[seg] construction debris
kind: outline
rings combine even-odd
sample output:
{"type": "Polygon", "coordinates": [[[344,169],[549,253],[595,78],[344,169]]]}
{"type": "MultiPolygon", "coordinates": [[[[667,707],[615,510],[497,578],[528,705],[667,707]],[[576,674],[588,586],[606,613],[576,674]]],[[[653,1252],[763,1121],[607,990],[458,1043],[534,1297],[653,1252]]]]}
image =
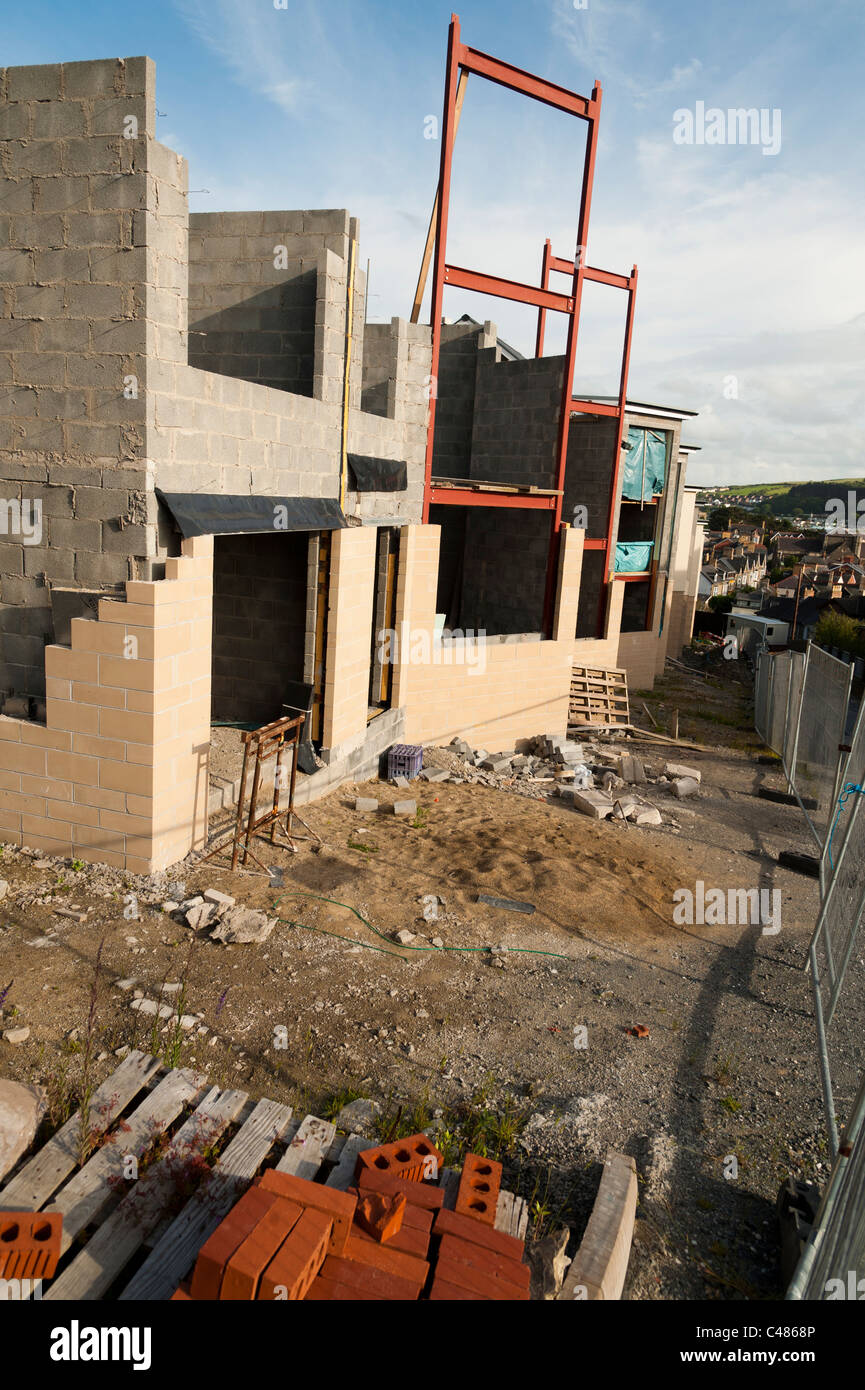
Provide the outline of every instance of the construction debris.
{"type": "Polygon", "coordinates": [[[236,906],[226,910],[222,915],[219,923],[211,934],[211,939],[221,941],[226,944],[259,944],[266,941],[277,924],[278,918],[269,918],[263,911],[236,906]]]}
{"type": "Polygon", "coordinates": [[[595,743],[579,742],[562,733],[546,733],[520,742],[516,751],[489,753],[485,748],[473,748],[463,737],[454,738],[448,746],[426,749],[422,778],[437,784],[466,782],[510,791],[541,801],[555,795],[575,810],[594,819],[654,828],[665,823],[659,807],[644,799],[649,786],[681,798],[695,793],[700,779],[699,770],[669,762],[663,774],[655,771],[643,757],[620,752],[614,745],[624,736],[617,731],[597,733],[595,743]],[[619,795],[627,787],[631,789],[628,795],[619,795]]]}
{"type": "Polygon", "coordinates": [[[484,894],[478,894],[477,902],[511,911],[530,915],[535,912],[535,906],[527,902],[505,899],[484,894]]]}
{"type": "Polygon", "coordinates": [[[699,769],[671,762],[667,762],[664,768],[664,775],[670,779],[685,778],[694,780],[698,785],[701,781],[701,773],[699,769]]]}
{"type": "Polygon", "coordinates": [[[0,1181],[9,1173],[23,1153],[30,1147],[46,1108],[46,1094],[42,1087],[20,1084],[10,1079],[0,1079],[0,1181]]]}

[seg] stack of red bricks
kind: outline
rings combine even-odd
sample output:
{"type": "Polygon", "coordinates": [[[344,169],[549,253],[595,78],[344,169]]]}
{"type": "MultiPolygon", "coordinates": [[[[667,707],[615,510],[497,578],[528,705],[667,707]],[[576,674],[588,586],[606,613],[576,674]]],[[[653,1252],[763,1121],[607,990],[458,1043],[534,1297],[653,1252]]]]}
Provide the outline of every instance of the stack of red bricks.
{"type": "Polygon", "coordinates": [[[175,1299],[211,1300],[414,1301],[424,1295],[433,1300],[528,1299],[529,1269],[522,1261],[523,1243],[494,1229],[502,1166],[471,1154],[466,1158],[454,1212],[444,1209],[444,1190],[425,1179],[437,1177],[442,1157],[425,1135],[421,1134],[360,1153],[355,1172],[355,1186],[344,1192],[272,1170],[258,1178],[201,1249],[188,1291],[179,1289],[175,1299]]]}

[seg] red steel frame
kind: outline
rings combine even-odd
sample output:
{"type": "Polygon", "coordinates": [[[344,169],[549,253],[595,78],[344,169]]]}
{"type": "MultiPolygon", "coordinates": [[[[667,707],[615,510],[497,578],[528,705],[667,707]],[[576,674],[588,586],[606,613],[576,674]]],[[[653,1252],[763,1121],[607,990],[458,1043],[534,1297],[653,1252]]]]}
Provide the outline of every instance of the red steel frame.
{"type": "MultiPolygon", "coordinates": [[[[614,571],[615,551],[613,536],[621,479],[622,462],[621,457],[638,271],[635,264],[629,277],[587,266],[583,270],[583,279],[628,291],[628,301],[620,370],[618,398],[615,405],[570,398],[569,411],[615,418],[617,423],[606,532],[605,538],[587,538],[584,543],[585,550],[603,551],[605,558],[605,569],[598,616],[598,634],[602,635],[607,587],[614,571]]],[[[549,237],[545,242],[542,256],[541,287],[548,290],[550,274],[555,272],[573,275],[578,270],[584,247],[579,244],[576,263],[564,260],[553,255],[549,237]]],[[[536,357],[542,356],[545,333],[546,307],[540,306],[536,339],[536,357]]],[[[552,551],[548,578],[548,593],[555,580],[552,551]]]]}
{"type": "Polygon", "coordinates": [[[559,534],[561,530],[570,415],[574,410],[618,419],[617,439],[606,540],[585,542],[588,549],[604,549],[608,561],[602,590],[602,613],[613,556],[611,539],[621,468],[620,456],[637,271],[627,278],[584,265],[591,205],[602,91],[597,81],[589,99],[462,44],[459,17],[453,14],[449,30],[431,304],[432,356],[430,372],[432,380],[425,473],[423,523],[428,522],[430,504],[501,506],[548,509],[552,515],[544,616],[545,629],[550,630],[555,589],[559,534]],[[568,330],[556,450],[555,495],[477,493],[463,488],[433,488],[432,473],[437,387],[440,356],[443,298],[445,286],[466,289],[537,306],[539,311],[538,356],[542,350],[545,316],[549,310],[567,314],[568,330]],[[589,127],[583,171],[575,262],[566,262],[553,257],[547,240],[540,288],[448,264],[446,250],[459,73],[472,73],[586,121],[589,127]],[[629,291],[628,315],[618,403],[614,406],[574,399],[573,388],[582,288],[586,278],[629,291]],[[550,291],[548,275],[555,269],[573,276],[570,295],[550,291]]]}

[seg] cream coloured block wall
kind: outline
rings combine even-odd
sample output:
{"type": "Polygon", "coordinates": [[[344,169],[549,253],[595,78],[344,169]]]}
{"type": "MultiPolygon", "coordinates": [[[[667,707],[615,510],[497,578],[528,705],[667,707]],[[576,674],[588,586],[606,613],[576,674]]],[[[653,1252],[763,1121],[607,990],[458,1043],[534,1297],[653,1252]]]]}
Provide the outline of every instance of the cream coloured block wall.
{"type": "Polygon", "coordinates": [[[369,693],[377,528],[373,527],[351,527],[333,531],[328,599],[323,732],[322,742],[332,761],[359,746],[366,736],[369,693]]]}
{"type": "Polygon", "coordinates": [[[72,619],[70,647],[46,647],[46,726],[0,716],[0,834],[10,842],[143,873],[163,868],[203,844],[206,835],[207,765],[209,742],[213,540],[209,537],[183,541],[183,556],[167,560],[165,580],[126,582],[126,602],[100,600],[98,620],[72,619]]]}
{"type": "MultiPolygon", "coordinates": [[[[472,655],[477,664],[435,662],[433,640],[440,534],[439,526],[414,526],[402,529],[397,604],[398,659],[394,674],[394,703],[406,707],[406,740],[417,743],[442,744],[459,734],[494,751],[512,748],[517,740],[550,731],[565,731],[582,554],[582,533],[564,529],[560,557],[553,639],[548,641],[492,642],[472,655]],[[476,661],[481,654],[486,664],[476,661]]],[[[437,649],[442,656],[448,648],[437,649]]]]}

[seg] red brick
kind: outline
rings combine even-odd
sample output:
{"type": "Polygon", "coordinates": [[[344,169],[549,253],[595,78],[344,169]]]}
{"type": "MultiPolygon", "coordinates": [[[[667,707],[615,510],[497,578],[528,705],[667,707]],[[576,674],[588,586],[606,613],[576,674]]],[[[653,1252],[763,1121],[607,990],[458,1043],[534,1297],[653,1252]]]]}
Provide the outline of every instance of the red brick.
{"type": "Polygon", "coordinates": [[[357,1177],[362,1171],[372,1169],[399,1178],[419,1182],[425,1177],[425,1166],[434,1159],[436,1169],[431,1176],[438,1177],[442,1165],[443,1157],[426,1135],[422,1133],[365,1151],[358,1154],[355,1172],[357,1177]]]}
{"type": "Polygon", "coordinates": [[[305,1297],[305,1301],[389,1301],[388,1296],[374,1293],[369,1291],[361,1291],[354,1287],[328,1279],[322,1278],[320,1274],[313,1280],[305,1297]]]}
{"type": "Polygon", "coordinates": [[[49,1278],[53,1276],[59,1259],[62,1233],[62,1213],[0,1211],[0,1278],[49,1278]]]}
{"type": "Polygon", "coordinates": [[[489,1301],[484,1299],[483,1295],[477,1294],[441,1279],[435,1279],[429,1294],[429,1301],[489,1301]]]}
{"type": "Polygon", "coordinates": [[[260,1185],[263,1190],[273,1192],[306,1208],[311,1208],[324,1214],[332,1222],[331,1253],[339,1255],[343,1253],[355,1213],[357,1196],[270,1169],[262,1176],[260,1185]]]}
{"type": "Polygon", "coordinates": [[[523,1242],[480,1221],[443,1208],[438,1211],[433,1227],[433,1235],[453,1235],[493,1251],[517,1262],[521,1261],[524,1250],[523,1242]]]}
{"type": "Polygon", "coordinates": [[[368,1191],[375,1191],[395,1194],[400,1192],[405,1195],[410,1206],[418,1206],[433,1211],[441,1209],[444,1202],[444,1189],[424,1182],[417,1182],[393,1177],[375,1168],[367,1168],[359,1171],[357,1175],[357,1185],[361,1195],[368,1191]]]}
{"type": "Polygon", "coordinates": [[[386,1242],[378,1242],[355,1224],[352,1233],[353,1238],[363,1241],[370,1241],[380,1244],[386,1249],[403,1252],[417,1257],[426,1260],[430,1237],[428,1232],[406,1227],[402,1229],[391,1239],[386,1242]]]}
{"type": "Polygon", "coordinates": [[[247,1191],[209,1238],[199,1252],[191,1284],[191,1295],[194,1300],[218,1300],[224,1268],[240,1245],[264,1216],[277,1199],[275,1194],[263,1190],[257,1185],[247,1191]]]}
{"type": "MultiPolygon", "coordinates": [[[[414,1203],[410,1195],[406,1195],[406,1205],[403,1213],[402,1228],[409,1228],[429,1233],[431,1229],[434,1212],[414,1203]]],[[[366,1190],[352,1187],[347,1190],[353,1194],[357,1193],[359,1201],[370,1193],[366,1190]]],[[[422,1185],[411,1184],[414,1189],[422,1185]]],[[[393,1180],[401,1182],[405,1180],[393,1180]]]]}
{"type": "Polygon", "coordinates": [[[435,1280],[440,1279],[491,1300],[506,1301],[528,1301],[529,1296],[528,1290],[510,1283],[503,1277],[498,1277],[479,1267],[440,1254],[435,1266],[435,1280]]]}
{"type": "Polygon", "coordinates": [[[220,1300],[250,1301],[255,1299],[261,1275],[299,1219],[303,1210],[299,1204],[278,1198],[231,1257],[225,1268],[220,1288],[220,1300]]]}
{"type": "Polygon", "coordinates": [[[370,1193],[359,1200],[355,1215],[355,1225],[359,1226],[365,1233],[382,1243],[389,1242],[400,1232],[407,1203],[404,1194],[389,1195],[377,1193],[370,1193]]]}
{"type": "Polygon", "coordinates": [[[398,1301],[416,1301],[420,1290],[417,1283],[372,1266],[329,1256],[321,1270],[321,1276],[357,1291],[356,1296],[362,1298],[373,1295],[398,1301]]]}
{"type": "Polygon", "coordinates": [[[497,1206],[502,1177],[502,1164],[473,1154],[466,1154],[454,1209],[458,1213],[478,1219],[493,1227],[495,1223],[497,1206]]]}
{"type": "Polygon", "coordinates": [[[288,1301],[303,1300],[327,1254],[333,1231],[333,1221],[324,1213],[312,1207],[305,1209],[294,1227],[262,1274],[257,1297],[259,1301],[276,1299],[278,1289],[285,1288],[288,1301]]]}
{"type": "Polygon", "coordinates": [[[530,1271],[527,1265],[480,1246],[453,1236],[445,1236],[440,1239],[438,1244],[436,1269],[442,1259],[458,1263],[462,1263],[479,1270],[493,1277],[499,1277],[519,1289],[528,1290],[530,1282],[530,1271]]]}
{"type": "Polygon", "coordinates": [[[429,1269],[428,1261],[420,1259],[414,1255],[381,1245],[355,1230],[350,1236],[345,1249],[345,1258],[361,1264],[371,1265],[410,1281],[420,1288],[424,1285],[429,1269]]]}

